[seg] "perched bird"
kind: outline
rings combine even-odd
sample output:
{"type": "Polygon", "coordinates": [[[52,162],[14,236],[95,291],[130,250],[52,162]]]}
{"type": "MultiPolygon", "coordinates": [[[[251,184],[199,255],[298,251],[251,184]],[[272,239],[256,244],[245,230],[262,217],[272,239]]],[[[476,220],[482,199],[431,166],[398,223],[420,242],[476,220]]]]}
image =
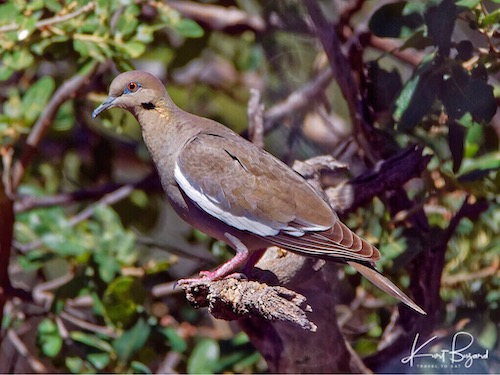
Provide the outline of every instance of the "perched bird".
{"type": "Polygon", "coordinates": [[[301,176],[281,161],[221,124],[212,120],[187,113],[174,104],[161,81],[152,74],[142,71],[130,71],[118,75],[111,84],[108,97],[92,114],[94,118],[107,109],[117,107],[125,109],[133,114],[141,126],[143,137],[160,177],[162,185],[175,211],[189,224],[213,237],[226,243],[236,251],[236,256],[213,271],[201,271],[200,275],[211,280],[221,279],[230,274],[249,261],[256,262],[264,249],[273,245],[301,255],[350,264],[378,287],[420,313],[426,313],[389,280],[374,269],[373,263],[381,257],[379,251],[344,225],[324,198],[301,176]]]}

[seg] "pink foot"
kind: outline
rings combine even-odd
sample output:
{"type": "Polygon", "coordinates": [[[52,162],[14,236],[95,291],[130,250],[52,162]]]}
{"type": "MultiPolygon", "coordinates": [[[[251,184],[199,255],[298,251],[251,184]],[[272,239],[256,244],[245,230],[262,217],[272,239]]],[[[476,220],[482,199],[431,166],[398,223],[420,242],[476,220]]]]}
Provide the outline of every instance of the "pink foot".
{"type": "Polygon", "coordinates": [[[200,271],[200,277],[196,278],[192,278],[180,279],[174,284],[174,288],[177,286],[187,285],[193,283],[205,281],[212,281],[229,278],[234,278],[240,280],[244,280],[249,278],[243,273],[236,272],[226,275],[220,278],[216,269],[215,271],[200,271]]]}
{"type": "Polygon", "coordinates": [[[237,238],[231,235],[226,233],[226,236],[229,240],[228,244],[236,250],[236,256],[223,264],[213,271],[200,271],[200,278],[195,278],[181,279],[176,282],[174,286],[190,284],[195,282],[220,280],[228,277],[240,279],[247,279],[246,275],[260,258],[266,249],[251,252],[251,254],[241,241],[237,238]],[[233,272],[236,270],[244,264],[243,273],[233,272]]]}

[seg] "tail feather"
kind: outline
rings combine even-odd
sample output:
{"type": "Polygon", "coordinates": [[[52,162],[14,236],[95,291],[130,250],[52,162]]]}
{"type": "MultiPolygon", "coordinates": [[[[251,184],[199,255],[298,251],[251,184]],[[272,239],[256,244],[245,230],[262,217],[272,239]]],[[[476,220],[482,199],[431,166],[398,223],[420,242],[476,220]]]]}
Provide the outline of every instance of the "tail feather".
{"type": "Polygon", "coordinates": [[[353,267],[371,282],[385,292],[390,295],[404,303],[411,308],[423,315],[427,315],[425,311],[414,302],[402,291],[392,282],[387,278],[378,272],[374,269],[362,264],[356,262],[350,261],[346,262],[353,267]]]}

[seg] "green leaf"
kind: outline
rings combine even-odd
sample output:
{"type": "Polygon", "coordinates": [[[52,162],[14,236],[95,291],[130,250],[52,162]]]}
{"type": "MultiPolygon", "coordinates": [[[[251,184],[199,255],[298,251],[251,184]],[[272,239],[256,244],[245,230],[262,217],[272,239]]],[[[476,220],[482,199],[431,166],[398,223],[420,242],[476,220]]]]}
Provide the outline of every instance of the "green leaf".
{"type": "Polygon", "coordinates": [[[473,159],[467,161],[467,165],[464,165],[464,172],[473,169],[486,169],[493,170],[500,169],[500,151],[491,152],[484,155],[480,157],[473,159]]]}
{"type": "Polygon", "coordinates": [[[57,113],[56,118],[53,125],[53,129],[56,131],[65,131],[69,130],[73,127],[75,123],[74,118],[75,120],[75,115],[73,109],[74,107],[72,101],[67,101],[63,104],[62,104],[57,113]]]}
{"type": "Polygon", "coordinates": [[[42,244],[59,255],[64,256],[79,256],[83,254],[88,250],[86,246],[82,243],[81,238],[74,235],[69,235],[69,233],[47,233],[41,237],[42,244]]]}
{"type": "Polygon", "coordinates": [[[87,359],[95,368],[99,370],[103,370],[110,362],[111,361],[110,354],[106,353],[91,353],[87,355],[87,359]]]}
{"type": "MultiPolygon", "coordinates": [[[[470,158],[474,157],[479,150],[484,141],[484,127],[479,124],[472,121],[470,125],[466,125],[467,129],[467,133],[465,141],[465,146],[464,155],[466,158],[470,158]]],[[[457,121],[462,124],[464,123],[461,120],[457,121]]],[[[470,114],[467,115],[471,118],[470,114]]]]}
{"type": "Polygon", "coordinates": [[[172,351],[178,352],[180,353],[184,352],[187,348],[187,344],[185,340],[180,336],[178,334],[174,327],[166,327],[161,330],[161,331],[167,338],[171,347],[172,351]]]}
{"type": "Polygon", "coordinates": [[[146,47],[144,43],[136,41],[131,41],[126,43],[125,43],[120,46],[130,57],[131,58],[137,58],[141,56],[145,51],[146,47]]]}
{"type": "Polygon", "coordinates": [[[483,18],[480,23],[481,26],[484,27],[488,26],[497,25],[497,28],[500,23],[500,9],[496,9],[496,10],[492,12],[483,18]]]}
{"type": "Polygon", "coordinates": [[[100,278],[105,282],[108,283],[112,281],[116,274],[120,271],[121,267],[115,255],[107,249],[104,251],[96,251],[93,257],[98,266],[98,270],[100,278]]]}
{"type": "Polygon", "coordinates": [[[19,49],[9,53],[5,53],[2,63],[7,67],[15,71],[19,71],[29,67],[34,63],[34,59],[32,54],[28,50],[24,49],[19,49]]]}
{"type": "Polygon", "coordinates": [[[142,363],[138,361],[132,361],[131,364],[131,368],[134,372],[134,374],[152,374],[152,373],[149,367],[142,363]]]}
{"type": "Polygon", "coordinates": [[[112,54],[110,51],[109,45],[103,43],[99,44],[99,45],[93,42],[89,41],[78,40],[74,40],[73,45],[74,49],[83,57],[91,57],[100,62],[104,62],[108,56],[109,58],[112,54]]]}
{"type": "Polygon", "coordinates": [[[485,326],[478,338],[478,342],[479,342],[481,346],[490,350],[493,350],[498,339],[498,331],[496,326],[494,322],[490,321],[488,321],[485,326]]]}
{"type": "Polygon", "coordinates": [[[113,352],[113,347],[107,342],[101,339],[94,335],[89,334],[79,331],[70,331],[70,336],[73,340],[81,343],[104,352],[111,353],[113,352]]]}
{"type": "Polygon", "coordinates": [[[83,361],[81,358],[77,357],[66,357],[65,360],[65,364],[69,371],[73,373],[81,373],[81,369],[83,368],[83,361]]]}
{"type": "Polygon", "coordinates": [[[487,175],[491,172],[500,170],[500,152],[496,151],[497,152],[491,152],[479,157],[472,159],[465,159],[463,162],[461,173],[458,179],[461,182],[465,182],[477,180],[482,178],[487,175]]]}
{"type": "Polygon", "coordinates": [[[42,268],[48,260],[52,258],[52,254],[48,254],[46,250],[38,249],[34,249],[21,256],[20,255],[17,259],[18,264],[26,271],[33,271],[42,268]]]}
{"type": "Polygon", "coordinates": [[[125,10],[119,19],[116,25],[116,28],[119,32],[121,34],[120,37],[125,39],[129,37],[134,33],[137,28],[139,23],[138,18],[140,14],[140,10],[138,6],[134,4],[129,4],[125,9],[125,10]]]}
{"type": "Polygon", "coordinates": [[[135,40],[140,41],[138,42],[148,43],[152,42],[154,39],[154,32],[166,26],[166,24],[162,24],[164,25],[141,25],[137,28],[137,32],[135,38],[135,40]]]}
{"type": "Polygon", "coordinates": [[[460,0],[456,2],[457,7],[458,6],[465,7],[471,9],[476,7],[480,2],[480,0],[460,0]]]}
{"type": "Polygon", "coordinates": [[[48,10],[52,11],[54,13],[58,13],[62,8],[62,4],[61,4],[56,0],[45,0],[44,3],[48,10]]]}
{"type": "Polygon", "coordinates": [[[194,21],[190,19],[182,19],[173,25],[173,29],[181,35],[185,37],[192,38],[198,38],[204,35],[204,31],[199,24],[194,21]]]}
{"type": "Polygon", "coordinates": [[[20,12],[15,3],[11,2],[7,2],[1,5],[0,6],[0,24],[5,24],[12,23],[16,18],[19,14],[20,12]]]}
{"type": "Polygon", "coordinates": [[[118,358],[121,362],[125,363],[131,358],[133,354],[142,349],[146,342],[150,334],[151,329],[149,325],[148,325],[142,317],[137,322],[132,328],[125,332],[119,337],[113,341],[113,348],[114,348],[118,358]]]}
{"type": "Polygon", "coordinates": [[[52,77],[48,76],[44,76],[37,81],[27,90],[22,99],[22,107],[25,118],[28,123],[33,122],[40,114],[45,108],[48,101],[52,95],[54,91],[55,87],[55,83],[52,77]]]}
{"type": "Polygon", "coordinates": [[[409,13],[405,12],[405,8],[409,3],[405,1],[401,1],[384,5],[375,11],[369,22],[369,28],[376,36],[383,37],[389,37],[396,38],[408,36],[415,29],[422,25],[423,21],[422,16],[418,13],[413,12],[409,13]]]}
{"type": "Polygon", "coordinates": [[[56,323],[49,319],[43,319],[38,326],[37,340],[41,350],[43,354],[49,357],[53,358],[58,355],[61,350],[63,342],[62,338],[59,333],[56,323]]]}
{"type": "Polygon", "coordinates": [[[220,350],[219,345],[216,340],[204,338],[195,347],[192,352],[190,357],[188,358],[187,367],[187,373],[192,374],[212,374],[217,366],[217,363],[220,357],[220,350]]]}
{"type": "Polygon", "coordinates": [[[10,78],[14,72],[13,70],[5,66],[1,65],[0,66],[0,81],[4,81],[10,78]]]}
{"type": "Polygon", "coordinates": [[[138,311],[138,307],[144,303],[146,296],[146,292],[138,279],[127,276],[122,276],[113,281],[106,290],[103,297],[103,302],[108,318],[115,324],[119,324],[123,326],[129,326],[137,317],[138,311]]]}

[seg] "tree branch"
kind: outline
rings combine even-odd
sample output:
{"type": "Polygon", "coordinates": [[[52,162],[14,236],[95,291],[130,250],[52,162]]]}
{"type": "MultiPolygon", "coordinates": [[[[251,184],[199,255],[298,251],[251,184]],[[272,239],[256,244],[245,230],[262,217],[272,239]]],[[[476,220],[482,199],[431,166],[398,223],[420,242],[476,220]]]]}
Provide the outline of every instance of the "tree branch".
{"type": "Polygon", "coordinates": [[[284,117],[299,113],[305,109],[309,109],[317,96],[322,94],[333,78],[331,69],[324,69],[315,77],[300,88],[292,93],[284,100],[274,105],[264,112],[264,132],[270,132],[284,117]]]}
{"type": "Polygon", "coordinates": [[[7,302],[9,291],[11,289],[11,285],[9,275],[9,264],[13,237],[14,219],[13,202],[6,192],[3,184],[0,180],[0,322],[2,322],[5,303],[7,302]]]}
{"type": "Polygon", "coordinates": [[[209,282],[202,279],[196,282],[180,285],[186,291],[186,298],[195,308],[208,307],[209,312],[216,318],[227,320],[233,320],[252,317],[259,317],[269,321],[279,321],[293,323],[303,329],[315,332],[317,328],[315,324],[309,321],[305,313],[311,311],[311,307],[306,304],[306,298],[300,294],[279,286],[270,286],[260,282],[246,280],[240,281],[233,278],[209,282]]]}
{"type": "Polygon", "coordinates": [[[316,33],[322,44],[325,52],[328,57],[333,74],[346,101],[353,124],[353,133],[360,150],[364,151],[366,156],[373,164],[379,159],[377,151],[373,149],[369,141],[374,132],[366,118],[367,112],[364,107],[358,85],[353,78],[350,65],[342,50],[341,43],[337,34],[336,28],[327,21],[322,12],[316,0],[304,0],[304,2],[316,29],[316,33]]]}
{"type": "Polygon", "coordinates": [[[423,148],[414,146],[402,151],[388,159],[378,162],[374,168],[370,169],[353,179],[333,187],[327,187],[325,191],[332,206],[335,210],[341,213],[352,211],[376,197],[386,192],[400,188],[408,181],[413,178],[419,177],[426,167],[431,158],[431,155],[422,156],[423,148]]]}
{"type": "Polygon", "coordinates": [[[250,28],[258,32],[263,32],[266,26],[264,21],[260,16],[247,13],[235,7],[227,7],[209,4],[202,4],[192,1],[169,1],[168,5],[188,18],[194,19],[208,25],[211,30],[223,30],[230,27],[241,27],[250,28]]]}
{"type": "Polygon", "coordinates": [[[365,359],[365,363],[372,369],[378,369],[382,366],[391,366],[389,362],[399,362],[398,355],[405,348],[410,348],[416,332],[423,337],[428,336],[434,328],[441,301],[440,296],[440,290],[442,274],[445,262],[445,255],[448,243],[463,218],[468,218],[473,221],[477,220],[478,216],[488,208],[488,204],[485,199],[475,200],[467,196],[460,209],[451,220],[447,228],[425,237],[429,243],[425,244],[430,250],[419,255],[419,260],[410,270],[410,278],[412,282],[409,287],[414,291],[423,290],[425,294],[417,296],[417,302],[427,311],[428,315],[416,321],[408,316],[406,311],[402,309],[398,325],[404,327],[395,334],[392,343],[372,356],[365,359]]]}
{"type": "Polygon", "coordinates": [[[12,173],[12,186],[13,192],[15,192],[23,177],[27,167],[30,163],[36,151],[39,144],[48,130],[61,105],[67,100],[72,97],[87,84],[100,65],[95,62],[92,68],[82,75],[76,75],[69,80],[62,84],[54,94],[44,110],[36,122],[27,138],[25,147],[19,159],[15,164],[12,173]]]}
{"type": "Polygon", "coordinates": [[[19,337],[13,329],[9,329],[7,335],[11,343],[16,349],[21,356],[25,359],[30,366],[33,371],[37,373],[47,373],[48,371],[46,367],[33,355],[30,352],[26,346],[19,337]]]}
{"type": "Polygon", "coordinates": [[[258,147],[263,148],[264,146],[264,123],[263,119],[264,105],[260,101],[261,96],[259,90],[255,89],[250,89],[250,98],[248,104],[248,123],[249,137],[252,143],[256,144],[258,147]]]}
{"type": "MultiPolygon", "coordinates": [[[[95,2],[89,2],[89,3],[73,12],[65,15],[59,16],[55,16],[50,18],[44,19],[40,21],[35,24],[35,28],[38,29],[45,27],[50,26],[54,24],[61,23],[77,17],[85,13],[93,11],[95,7],[95,2]]],[[[0,27],[0,33],[4,33],[19,30],[20,28],[22,26],[16,23],[5,25],[0,27]]]]}

